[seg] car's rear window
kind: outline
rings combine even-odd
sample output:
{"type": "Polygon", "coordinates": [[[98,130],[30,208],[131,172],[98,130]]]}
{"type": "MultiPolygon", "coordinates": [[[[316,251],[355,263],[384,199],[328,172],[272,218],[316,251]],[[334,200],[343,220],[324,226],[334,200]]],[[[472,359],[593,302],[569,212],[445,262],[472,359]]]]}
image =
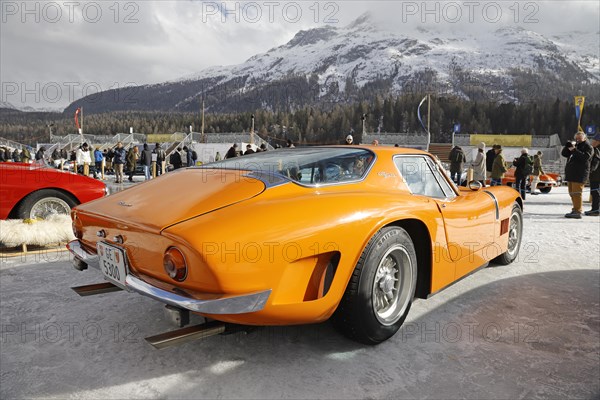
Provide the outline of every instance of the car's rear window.
{"type": "Polygon", "coordinates": [[[217,168],[256,171],[282,175],[293,181],[301,184],[310,185],[338,183],[359,180],[364,178],[369,170],[375,158],[374,153],[367,149],[349,146],[348,147],[314,148],[304,148],[284,149],[264,152],[232,158],[204,165],[203,168],[217,168]]]}

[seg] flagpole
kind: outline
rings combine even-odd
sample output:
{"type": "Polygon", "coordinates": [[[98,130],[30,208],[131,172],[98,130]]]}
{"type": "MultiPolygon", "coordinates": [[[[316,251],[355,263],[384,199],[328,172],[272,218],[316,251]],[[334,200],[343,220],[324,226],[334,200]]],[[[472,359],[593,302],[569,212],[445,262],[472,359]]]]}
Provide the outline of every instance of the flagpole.
{"type": "Polygon", "coordinates": [[[80,126],[79,131],[81,138],[81,142],[83,145],[84,140],[83,131],[84,118],[83,117],[83,107],[84,106],[80,107],[80,126]]]}
{"type": "Polygon", "coordinates": [[[204,136],[204,121],[205,123],[204,114],[204,99],[202,102],[202,112],[201,129],[201,139],[204,144],[206,142],[204,136]]]}
{"type": "Polygon", "coordinates": [[[430,94],[427,95],[428,111],[428,119],[427,128],[428,136],[427,151],[429,151],[430,144],[431,140],[430,127],[430,122],[431,118],[430,117],[430,94]]]}
{"type": "Polygon", "coordinates": [[[430,101],[430,95],[425,95],[419,104],[417,108],[417,114],[418,120],[420,123],[423,129],[426,130],[427,134],[427,151],[429,151],[429,146],[431,138],[430,133],[430,101]],[[424,122],[423,124],[420,110],[422,105],[425,101],[428,101],[428,123],[426,128],[424,124],[424,122]]]}

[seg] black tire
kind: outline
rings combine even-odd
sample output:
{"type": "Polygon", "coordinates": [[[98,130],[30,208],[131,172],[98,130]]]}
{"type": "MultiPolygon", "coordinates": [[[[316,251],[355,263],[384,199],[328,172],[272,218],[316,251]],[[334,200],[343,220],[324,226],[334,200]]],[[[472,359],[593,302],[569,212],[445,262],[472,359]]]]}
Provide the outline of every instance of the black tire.
{"type": "Polygon", "coordinates": [[[551,191],[552,187],[551,186],[549,187],[544,187],[539,189],[541,193],[547,194],[548,193],[551,191]]]}
{"type": "Polygon", "coordinates": [[[523,219],[522,209],[518,204],[514,204],[509,221],[509,226],[508,230],[509,240],[507,251],[495,258],[492,262],[502,265],[507,265],[513,262],[517,257],[519,252],[522,239],[523,219]]]}
{"type": "Polygon", "coordinates": [[[35,218],[40,218],[44,219],[53,214],[70,214],[71,209],[79,203],[67,194],[54,189],[44,189],[32,193],[25,197],[20,203],[17,209],[17,217],[22,219],[35,218]]]}
{"type": "Polygon", "coordinates": [[[408,233],[400,227],[385,227],[369,241],[354,270],[343,297],[332,319],[335,327],[345,335],[354,340],[367,344],[378,344],[393,336],[399,329],[408,314],[415,292],[417,277],[417,259],[414,245],[408,233]]]}

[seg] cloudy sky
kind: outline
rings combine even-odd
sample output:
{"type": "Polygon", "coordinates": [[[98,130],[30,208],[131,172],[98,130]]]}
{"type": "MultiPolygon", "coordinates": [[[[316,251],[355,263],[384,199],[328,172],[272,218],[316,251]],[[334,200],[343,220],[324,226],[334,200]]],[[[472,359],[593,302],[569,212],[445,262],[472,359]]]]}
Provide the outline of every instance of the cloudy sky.
{"type": "Polygon", "coordinates": [[[1,101],[20,107],[48,108],[61,109],[82,96],[104,90],[131,85],[162,82],[193,74],[209,66],[238,64],[256,54],[265,52],[290,40],[298,30],[327,25],[345,26],[368,10],[378,25],[413,34],[418,26],[443,31],[493,31],[504,25],[518,26],[544,34],[572,31],[596,32],[600,30],[600,3],[596,1],[447,1],[443,2],[401,1],[198,1],[194,0],[166,1],[32,1],[26,2],[0,0],[0,59],[1,101]]]}

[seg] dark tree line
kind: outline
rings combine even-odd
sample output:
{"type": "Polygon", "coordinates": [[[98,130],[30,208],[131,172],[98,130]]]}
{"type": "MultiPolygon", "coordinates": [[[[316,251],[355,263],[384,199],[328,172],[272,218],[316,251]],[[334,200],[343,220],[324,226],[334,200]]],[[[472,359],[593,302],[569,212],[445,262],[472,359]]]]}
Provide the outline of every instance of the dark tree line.
{"type": "MultiPolygon", "coordinates": [[[[266,110],[258,108],[253,112],[225,113],[205,113],[205,133],[241,132],[250,130],[251,115],[255,115],[255,130],[275,143],[289,139],[302,144],[328,144],[341,142],[346,134],[354,132],[356,142],[361,140],[362,126],[361,116],[366,114],[365,129],[368,133],[383,132],[399,132],[406,133],[423,131],[417,118],[417,107],[424,95],[378,96],[372,101],[361,101],[350,104],[332,104],[328,107],[302,106],[291,112],[266,110]]],[[[449,136],[455,123],[461,123],[461,133],[489,133],[546,135],[558,133],[563,141],[571,137],[577,128],[573,101],[557,99],[553,101],[514,103],[501,103],[486,101],[474,102],[451,97],[441,97],[431,96],[431,123],[432,141],[442,141],[449,136]]],[[[200,130],[200,112],[150,112],[138,111],[120,112],[116,111],[84,116],[84,129],[86,134],[109,135],[129,132],[129,127],[133,127],[135,132],[146,134],[170,134],[176,132],[187,132],[192,124],[195,132],[200,130]]],[[[56,136],[76,133],[72,115],[64,113],[27,113],[4,109],[0,113],[0,136],[24,143],[48,142],[50,128],[56,136]]],[[[587,97],[582,119],[582,125],[600,125],[600,104],[587,97]]],[[[420,111],[426,124],[427,106],[426,102],[420,111]]]]}

